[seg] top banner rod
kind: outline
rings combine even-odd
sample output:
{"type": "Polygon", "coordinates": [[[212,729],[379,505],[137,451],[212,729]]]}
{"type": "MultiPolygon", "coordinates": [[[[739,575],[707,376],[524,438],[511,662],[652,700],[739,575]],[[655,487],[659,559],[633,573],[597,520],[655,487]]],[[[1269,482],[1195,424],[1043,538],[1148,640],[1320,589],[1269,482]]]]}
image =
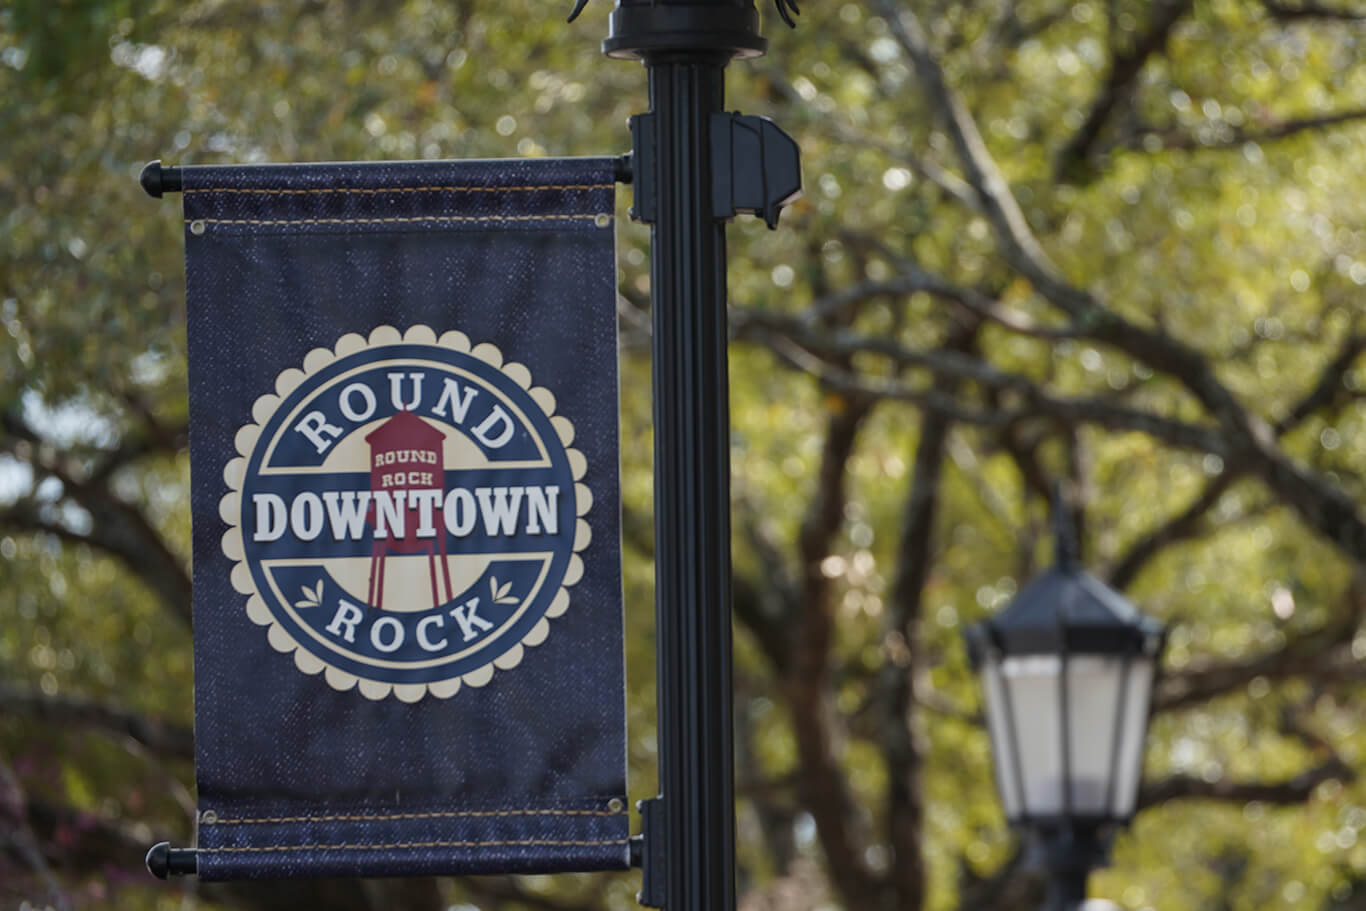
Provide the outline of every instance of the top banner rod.
{"type": "MultiPolygon", "coordinates": [[[[183,192],[185,167],[163,165],[160,159],[149,161],[142,169],[139,176],[139,182],[144,191],[153,198],[162,198],[164,194],[183,192]]],[[[631,184],[633,180],[632,159],[630,152],[617,157],[614,176],[617,183],[631,184]]]]}

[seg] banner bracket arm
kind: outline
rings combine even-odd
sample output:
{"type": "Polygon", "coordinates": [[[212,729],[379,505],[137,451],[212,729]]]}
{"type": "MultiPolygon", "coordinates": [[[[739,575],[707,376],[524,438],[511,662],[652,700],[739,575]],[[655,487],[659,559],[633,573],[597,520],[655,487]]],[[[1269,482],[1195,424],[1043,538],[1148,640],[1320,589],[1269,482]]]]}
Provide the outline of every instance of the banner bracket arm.
{"type": "MultiPolygon", "coordinates": [[[[183,191],[183,168],[176,166],[165,166],[159,158],[149,162],[142,168],[139,177],[139,183],[148,196],[161,199],[166,193],[174,193],[183,191]]],[[[616,157],[614,165],[614,182],[630,185],[633,181],[632,154],[629,152],[616,157]]]]}
{"type": "MultiPolygon", "coordinates": [[[[764,117],[733,112],[717,112],[710,115],[709,129],[711,161],[712,218],[723,221],[732,220],[737,214],[746,213],[761,217],[770,229],[776,229],[781,210],[801,196],[800,151],[795,141],[772,121],[764,117]]],[[[634,115],[630,120],[635,158],[638,162],[631,218],[639,223],[654,224],[656,217],[655,163],[657,158],[655,112],[634,115]]]]}

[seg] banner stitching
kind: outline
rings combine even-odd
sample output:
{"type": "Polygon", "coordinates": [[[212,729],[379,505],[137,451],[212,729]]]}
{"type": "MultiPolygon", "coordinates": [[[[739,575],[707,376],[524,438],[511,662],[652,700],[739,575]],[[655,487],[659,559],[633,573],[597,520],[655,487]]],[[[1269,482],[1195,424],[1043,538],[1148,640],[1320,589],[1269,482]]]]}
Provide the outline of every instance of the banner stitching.
{"type": "Polygon", "coordinates": [[[561,190],[590,190],[615,188],[613,184],[569,184],[565,185],[555,185],[491,187],[433,186],[367,189],[361,188],[269,189],[233,188],[221,187],[183,190],[184,195],[211,193],[285,195],[334,194],[358,194],[369,195],[391,193],[432,192],[442,191],[457,192],[483,192],[561,190]]]}
{"type": "Polygon", "coordinates": [[[214,218],[194,219],[186,221],[210,224],[290,225],[295,224],[351,224],[437,222],[505,222],[563,220],[595,220],[603,214],[611,217],[609,212],[573,215],[495,216],[432,216],[365,218],[315,218],[293,219],[218,219],[214,218]]]}
{"type": "Polygon", "coordinates": [[[631,842],[625,783],[625,690],[619,653],[620,543],[611,507],[620,497],[612,231],[621,224],[611,158],[536,167],[484,162],[370,167],[339,164],[306,169],[201,168],[185,174],[183,225],[191,282],[198,466],[196,543],[201,577],[196,722],[207,730],[250,731],[199,757],[194,845],[206,879],[233,880],[263,876],[437,874],[627,869],[631,842]],[[330,724],[298,720],[300,678],[330,724]],[[584,664],[580,685],[553,687],[569,654],[584,664]],[[263,766],[254,760],[258,745],[310,761],[263,766]],[[447,755],[444,725],[480,747],[447,755]],[[320,512],[324,529],[314,536],[315,502],[333,493],[339,513],[320,512]],[[487,243],[432,249],[433,238],[463,234],[487,243]],[[530,728],[515,710],[528,697],[537,700],[538,724],[530,728]],[[266,326],[254,339],[221,340],[239,325],[266,326]],[[491,703],[477,689],[489,683],[517,698],[491,703]],[[462,546],[467,525],[480,522],[480,546],[462,546]],[[242,661],[267,648],[283,654],[268,664],[242,661]],[[286,508],[284,532],[272,539],[278,502],[286,508]],[[274,319],[281,298],[290,304],[284,324],[274,319]]]}
{"type": "Polygon", "coordinates": [[[425,813],[380,815],[339,815],[233,819],[220,817],[213,822],[203,822],[208,825],[312,822],[349,821],[373,821],[444,818],[481,818],[537,815],[556,816],[623,816],[628,814],[607,810],[506,810],[500,811],[439,812],[425,813]]]}
{"type": "Polygon", "coordinates": [[[268,845],[237,847],[199,848],[200,853],[256,853],[313,850],[379,850],[448,847],[466,848],[471,847],[568,846],[593,846],[628,845],[628,839],[595,840],[533,840],[506,841],[449,841],[409,842],[378,844],[348,844],[268,845]]]}

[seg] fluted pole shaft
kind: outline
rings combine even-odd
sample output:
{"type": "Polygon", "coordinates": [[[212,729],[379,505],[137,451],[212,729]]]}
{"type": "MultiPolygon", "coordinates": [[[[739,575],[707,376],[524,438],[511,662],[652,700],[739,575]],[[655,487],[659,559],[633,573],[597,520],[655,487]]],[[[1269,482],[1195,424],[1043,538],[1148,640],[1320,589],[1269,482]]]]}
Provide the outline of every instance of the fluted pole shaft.
{"type": "Polygon", "coordinates": [[[695,54],[646,60],[656,135],[656,216],[652,232],[653,381],[660,786],[667,814],[667,911],[731,911],[735,905],[731,682],[728,368],[727,361],[725,226],[712,213],[710,114],[722,111],[727,54],[695,54]]]}

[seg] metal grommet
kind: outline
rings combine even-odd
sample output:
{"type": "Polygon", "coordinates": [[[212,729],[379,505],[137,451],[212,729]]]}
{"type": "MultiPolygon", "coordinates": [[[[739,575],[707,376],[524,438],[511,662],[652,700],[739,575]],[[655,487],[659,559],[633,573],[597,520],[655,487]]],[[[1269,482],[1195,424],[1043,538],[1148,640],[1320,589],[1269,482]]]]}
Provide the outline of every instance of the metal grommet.
{"type": "Polygon", "coordinates": [[[216,812],[211,810],[206,810],[201,814],[200,819],[201,823],[211,825],[217,823],[218,819],[218,816],[216,812]]]}
{"type": "Polygon", "coordinates": [[[609,810],[615,813],[623,812],[625,806],[623,801],[618,798],[612,798],[608,803],[609,810]]]}
{"type": "Polygon", "coordinates": [[[595,216],[595,225],[600,228],[605,228],[611,225],[612,218],[609,214],[601,213],[595,216]]]}
{"type": "Polygon", "coordinates": [[[203,220],[193,220],[190,225],[190,233],[196,236],[200,236],[204,234],[207,226],[203,220]]]}

